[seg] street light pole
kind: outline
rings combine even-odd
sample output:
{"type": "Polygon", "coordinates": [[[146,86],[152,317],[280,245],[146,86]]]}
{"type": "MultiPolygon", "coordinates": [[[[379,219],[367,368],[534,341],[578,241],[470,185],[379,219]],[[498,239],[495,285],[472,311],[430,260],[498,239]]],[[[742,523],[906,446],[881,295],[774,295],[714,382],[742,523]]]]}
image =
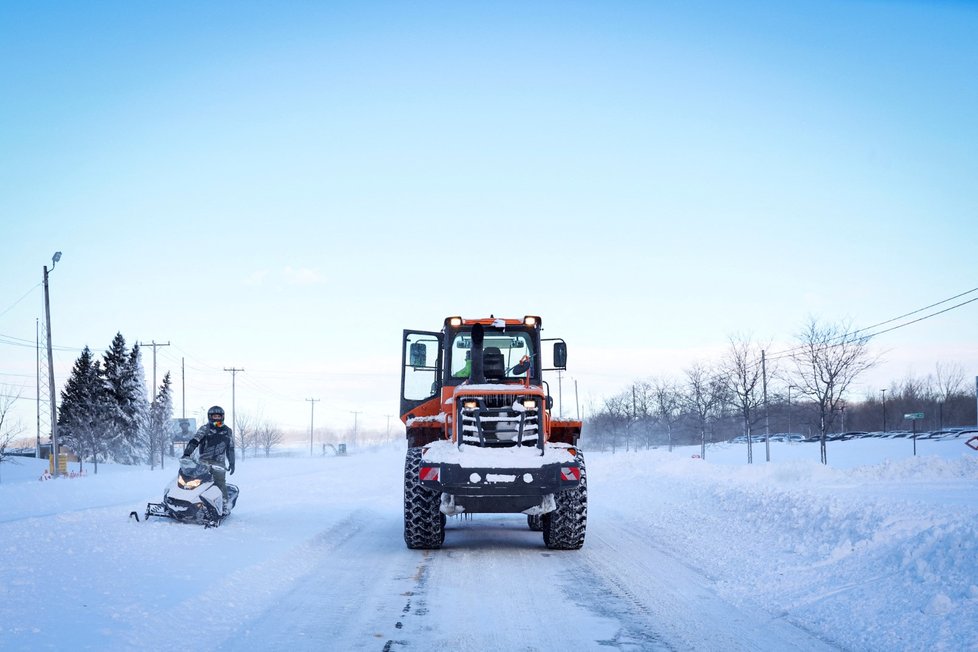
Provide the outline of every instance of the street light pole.
{"type": "Polygon", "coordinates": [[[791,390],[796,386],[790,385],[788,387],[787,412],[787,432],[790,433],[792,432],[791,427],[791,390]]]}
{"type": "Polygon", "coordinates": [[[354,447],[358,446],[357,445],[358,429],[358,415],[363,412],[359,411],[351,411],[352,414],[354,414],[354,422],[353,443],[352,441],[354,447]]]}
{"type": "Polygon", "coordinates": [[[313,444],[314,422],[314,408],[315,402],[317,402],[321,399],[311,398],[307,398],[306,401],[310,402],[311,406],[310,429],[310,457],[314,456],[313,455],[313,444]]]}
{"type": "MultiPolygon", "coordinates": [[[[59,462],[58,428],[53,365],[53,353],[51,329],[49,288],[48,278],[49,274],[48,268],[44,265],[43,272],[43,280],[47,338],[47,347],[49,382],[49,392],[51,419],[51,431],[53,470],[53,476],[58,477],[60,473],[59,462]]],[[[62,255],[60,251],[53,254],[51,272],[55,267],[62,255]]]]}
{"type": "MultiPolygon", "coordinates": [[[[236,397],[235,387],[236,375],[237,372],[243,372],[244,368],[235,368],[224,368],[224,371],[231,372],[232,374],[232,428],[234,432],[237,432],[236,417],[235,405],[236,397]]],[[[242,447],[244,449],[245,442],[243,437],[239,433],[239,437],[241,437],[242,447]]],[[[244,450],[242,450],[242,457],[244,457],[244,450]]]]}
{"type": "Polygon", "coordinates": [[[880,390],[882,397],[882,413],[883,433],[886,433],[886,413],[885,394],[887,390],[885,388],[880,390]]]}

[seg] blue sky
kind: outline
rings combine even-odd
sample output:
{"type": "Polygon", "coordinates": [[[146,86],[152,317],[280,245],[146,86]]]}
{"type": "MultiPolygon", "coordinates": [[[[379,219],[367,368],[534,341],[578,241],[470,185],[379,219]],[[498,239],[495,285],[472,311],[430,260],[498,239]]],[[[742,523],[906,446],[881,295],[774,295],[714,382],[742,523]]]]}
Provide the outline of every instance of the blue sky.
{"type": "MultiPolygon", "coordinates": [[[[785,349],[809,316],[861,326],[879,322],[978,286],[974,262],[978,231],[978,7],[971,2],[793,2],[789,3],[331,3],[3,4],[0,15],[0,226],[5,251],[0,263],[0,335],[32,341],[41,303],[40,270],[56,249],[65,254],[51,278],[57,381],[62,383],[81,345],[102,353],[118,330],[132,341],[173,342],[159,353],[161,365],[179,374],[180,357],[187,358],[187,412],[230,400],[230,376],[223,367],[238,367],[237,406],[298,429],[308,427],[309,397],[322,398],[316,414],[337,431],[358,423],[382,429],[395,412],[401,328],[437,328],[446,315],[541,315],[548,335],[565,337],[582,399],[594,400],[651,374],[675,374],[693,361],[719,358],[731,333],[746,333],[785,349]]],[[[885,363],[865,379],[866,390],[953,361],[978,376],[977,303],[877,338],[885,363]]],[[[33,393],[34,350],[0,342],[0,383],[33,393]]],[[[33,429],[32,405],[23,420],[33,429]]]]}

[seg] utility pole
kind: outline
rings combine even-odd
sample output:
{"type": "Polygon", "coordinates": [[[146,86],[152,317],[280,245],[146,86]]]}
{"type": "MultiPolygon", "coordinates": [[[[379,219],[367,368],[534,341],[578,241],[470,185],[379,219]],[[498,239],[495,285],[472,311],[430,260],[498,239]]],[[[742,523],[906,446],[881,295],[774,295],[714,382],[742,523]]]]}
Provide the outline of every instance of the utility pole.
{"type": "Polygon", "coordinates": [[[390,429],[390,420],[393,415],[385,415],[387,418],[387,434],[386,443],[390,443],[391,436],[390,429]]]}
{"type": "Polygon", "coordinates": [[[232,373],[232,427],[236,433],[237,432],[235,405],[235,387],[236,373],[245,371],[243,368],[235,368],[224,368],[225,371],[232,373]]]}
{"type": "Polygon", "coordinates": [[[40,349],[39,326],[39,319],[36,318],[36,407],[36,445],[35,458],[40,460],[40,349]]]}
{"type": "Polygon", "coordinates": [[[357,444],[357,421],[358,415],[363,411],[351,411],[355,418],[354,424],[353,445],[356,446],[357,444]]]}
{"type": "Polygon", "coordinates": [[[558,414],[562,419],[562,370],[558,370],[558,414]]]}
{"type": "Polygon", "coordinates": [[[766,373],[766,362],[765,351],[762,349],[762,378],[763,398],[765,409],[765,437],[766,461],[770,462],[769,416],[767,392],[766,373]]]}
{"type": "MultiPolygon", "coordinates": [[[[57,420],[57,408],[55,390],[53,364],[53,355],[50,310],[49,285],[48,281],[49,271],[45,265],[43,271],[43,280],[47,338],[47,345],[51,423],[52,458],[53,462],[53,476],[57,478],[60,474],[59,463],[58,429],[57,420]]],[[[53,254],[51,272],[62,255],[60,251],[53,254]]]]}
{"type": "Polygon", "coordinates": [[[181,359],[181,374],[182,396],[182,419],[186,419],[185,408],[186,399],[185,398],[185,360],[183,356],[181,359]]]}
{"type": "Polygon", "coordinates": [[[314,422],[314,404],[322,399],[308,398],[305,400],[311,403],[311,410],[310,433],[310,457],[314,456],[313,455],[313,444],[314,422]]]}
{"type": "Polygon", "coordinates": [[[580,419],[580,407],[578,397],[578,385],[576,377],[574,380],[575,403],[576,409],[576,416],[579,421],[580,419]]]}
{"type": "Polygon", "coordinates": [[[151,402],[155,404],[155,398],[157,390],[156,381],[157,383],[157,347],[170,346],[170,342],[157,344],[154,339],[150,344],[144,343],[138,343],[139,346],[152,346],[153,350],[153,383],[151,391],[151,402]]]}

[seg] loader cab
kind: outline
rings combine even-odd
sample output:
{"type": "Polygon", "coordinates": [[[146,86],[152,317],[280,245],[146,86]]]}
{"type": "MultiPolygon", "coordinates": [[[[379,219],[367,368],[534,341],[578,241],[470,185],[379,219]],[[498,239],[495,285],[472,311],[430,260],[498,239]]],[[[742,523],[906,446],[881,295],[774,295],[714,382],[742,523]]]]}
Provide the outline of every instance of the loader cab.
{"type": "Polygon", "coordinates": [[[463,319],[459,317],[446,318],[441,332],[404,330],[402,344],[401,403],[402,420],[413,416],[432,416],[442,409],[436,400],[442,388],[470,384],[490,383],[543,385],[543,372],[566,368],[566,346],[562,339],[541,339],[542,324],[539,317],[528,316],[521,319],[463,319]],[[543,350],[543,344],[553,342],[553,349],[543,350]],[[473,361],[473,355],[480,357],[473,361]]]}
{"type": "MultiPolygon", "coordinates": [[[[539,338],[534,336],[534,332],[509,330],[496,332],[486,329],[483,351],[483,371],[486,381],[492,383],[518,381],[524,380],[529,372],[532,383],[539,383],[540,362],[537,354],[539,338]]],[[[446,385],[459,385],[471,379],[473,347],[471,329],[454,331],[450,338],[446,360],[446,385]]]]}

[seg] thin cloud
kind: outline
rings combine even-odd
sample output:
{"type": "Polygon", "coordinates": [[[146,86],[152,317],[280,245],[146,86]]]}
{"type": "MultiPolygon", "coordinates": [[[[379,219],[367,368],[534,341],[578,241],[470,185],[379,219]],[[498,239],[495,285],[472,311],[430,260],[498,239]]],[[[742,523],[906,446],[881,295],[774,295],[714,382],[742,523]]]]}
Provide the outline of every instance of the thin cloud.
{"type": "Polygon", "coordinates": [[[316,269],[304,268],[293,268],[289,266],[282,271],[285,282],[291,285],[318,285],[326,283],[325,277],[316,269]]]}
{"type": "Polygon", "coordinates": [[[244,284],[248,286],[259,286],[264,284],[265,280],[270,274],[270,270],[259,270],[252,273],[244,279],[244,284]]]}

